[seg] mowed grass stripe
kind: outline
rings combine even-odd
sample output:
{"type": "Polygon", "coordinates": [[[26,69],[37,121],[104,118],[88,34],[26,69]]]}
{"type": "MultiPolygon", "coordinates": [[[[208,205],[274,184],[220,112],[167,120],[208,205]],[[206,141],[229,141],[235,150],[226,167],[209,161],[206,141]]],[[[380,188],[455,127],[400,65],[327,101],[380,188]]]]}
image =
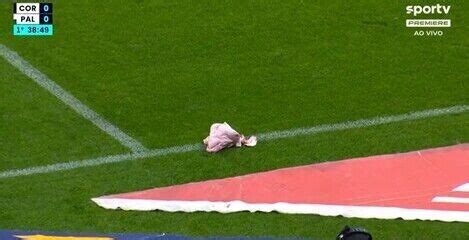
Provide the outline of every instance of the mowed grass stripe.
{"type": "MultiPolygon", "coordinates": [[[[258,134],[259,140],[264,141],[310,135],[325,132],[330,132],[351,129],[361,128],[386,124],[391,123],[409,121],[439,116],[469,112],[469,105],[458,105],[453,107],[433,109],[402,114],[371,118],[332,124],[327,124],[306,128],[301,128],[258,134]]],[[[152,157],[183,153],[200,150],[202,149],[202,144],[190,144],[185,145],[149,150],[150,151],[125,154],[115,155],[91,159],[54,164],[21,169],[16,169],[0,172],[0,178],[8,178],[38,174],[55,172],[105,164],[127,161],[135,160],[152,157]]]]}
{"type": "Polygon", "coordinates": [[[79,114],[125,146],[132,150],[134,152],[141,152],[148,150],[139,142],[125,133],[116,126],[112,124],[72,95],[25,60],[16,52],[1,44],[0,45],[0,55],[13,66],[19,70],[43,88],[55,96],[72,109],[79,114]]]}

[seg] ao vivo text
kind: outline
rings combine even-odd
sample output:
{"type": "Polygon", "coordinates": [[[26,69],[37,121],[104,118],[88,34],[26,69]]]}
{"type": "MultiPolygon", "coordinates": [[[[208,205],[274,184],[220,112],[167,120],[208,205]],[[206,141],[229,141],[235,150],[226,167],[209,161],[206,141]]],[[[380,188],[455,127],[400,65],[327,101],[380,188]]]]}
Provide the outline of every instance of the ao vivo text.
{"type": "Polygon", "coordinates": [[[443,36],[443,31],[439,30],[429,30],[423,31],[425,30],[419,30],[421,31],[416,31],[414,32],[414,36],[443,36]]]}

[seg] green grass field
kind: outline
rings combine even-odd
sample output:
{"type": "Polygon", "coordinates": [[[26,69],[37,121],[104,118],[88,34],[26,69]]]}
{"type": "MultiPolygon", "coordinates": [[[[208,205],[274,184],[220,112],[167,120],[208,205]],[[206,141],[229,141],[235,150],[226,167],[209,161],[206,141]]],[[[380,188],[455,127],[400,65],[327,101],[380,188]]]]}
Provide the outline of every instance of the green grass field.
{"type": "MultiPolygon", "coordinates": [[[[210,123],[227,121],[243,133],[266,132],[469,104],[469,40],[468,3],[461,1],[358,1],[347,3],[340,1],[191,1],[130,0],[123,1],[64,0],[54,2],[54,37],[21,38],[11,35],[11,1],[0,1],[0,43],[16,51],[25,59],[95,111],[150,149],[200,142],[207,134],[210,123]],[[405,5],[452,4],[450,16],[454,24],[440,37],[417,37],[405,25],[405,5]]],[[[227,235],[316,237],[330,240],[346,224],[365,227],[378,239],[469,239],[469,224],[422,221],[385,220],[268,213],[192,213],[132,212],[105,210],[92,203],[90,198],[109,194],[238,175],[284,167],[363,156],[400,152],[469,142],[469,116],[468,112],[457,114],[378,126],[261,142],[254,148],[229,150],[216,155],[199,151],[44,174],[0,179],[0,229],[94,232],[167,232],[194,236],[227,235]]],[[[128,153],[128,149],[76,113],[0,57],[0,171],[128,153]]]]}

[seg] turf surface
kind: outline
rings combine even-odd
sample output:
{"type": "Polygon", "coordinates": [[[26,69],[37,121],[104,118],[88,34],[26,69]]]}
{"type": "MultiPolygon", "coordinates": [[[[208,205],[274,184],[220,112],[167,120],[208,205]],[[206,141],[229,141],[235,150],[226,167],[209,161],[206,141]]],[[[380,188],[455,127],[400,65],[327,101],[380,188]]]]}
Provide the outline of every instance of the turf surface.
{"type": "MultiPolygon", "coordinates": [[[[468,74],[469,43],[467,17],[462,14],[468,3],[451,1],[453,25],[442,37],[414,37],[412,30],[404,28],[406,2],[358,1],[350,5],[337,1],[114,1],[54,1],[55,36],[43,38],[19,38],[11,36],[11,3],[0,2],[0,23],[0,42],[13,49],[35,66],[100,114],[150,149],[197,142],[203,138],[212,122],[227,121],[243,132],[264,132],[352,120],[469,103],[468,74]]],[[[228,151],[215,155],[197,152],[48,174],[0,180],[0,228],[6,229],[108,232],[168,232],[193,235],[264,235],[330,238],[345,224],[364,226],[379,239],[469,239],[469,224],[394,220],[368,220],[298,215],[236,213],[232,214],[201,213],[189,214],[177,213],[109,211],[97,207],[89,199],[100,195],[236,175],[288,166],[456,144],[469,141],[469,113],[428,119],[261,143],[255,148],[228,151]]],[[[128,152],[125,148],[76,114],[0,58],[0,82],[2,91],[0,137],[0,170],[85,159],[128,152]]]]}
{"type": "Polygon", "coordinates": [[[0,79],[0,87],[2,91],[2,100],[0,104],[2,123],[0,127],[0,154],[1,158],[0,171],[15,168],[22,168],[34,165],[49,164],[73,158],[77,159],[86,158],[92,156],[98,157],[105,153],[110,154],[120,151],[125,151],[125,148],[104,133],[96,130],[95,126],[68,108],[49,93],[38,87],[38,85],[0,58],[0,71],[3,75],[0,79]]]}

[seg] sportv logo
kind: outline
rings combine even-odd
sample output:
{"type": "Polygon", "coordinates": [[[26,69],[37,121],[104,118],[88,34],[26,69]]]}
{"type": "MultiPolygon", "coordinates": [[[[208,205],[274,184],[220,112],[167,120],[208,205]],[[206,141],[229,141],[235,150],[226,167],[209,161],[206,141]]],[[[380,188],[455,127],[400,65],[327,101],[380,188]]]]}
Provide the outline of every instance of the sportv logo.
{"type": "Polygon", "coordinates": [[[434,13],[441,14],[448,14],[450,10],[451,6],[450,5],[446,6],[445,6],[438,4],[436,5],[428,6],[430,5],[422,6],[418,5],[412,6],[410,5],[406,7],[406,13],[409,14],[413,14],[413,16],[416,16],[420,14],[436,14],[434,13]]]}
{"type": "MultiPolygon", "coordinates": [[[[430,14],[449,14],[451,7],[450,5],[443,5],[438,4],[430,6],[428,5],[422,6],[419,5],[409,6],[406,7],[406,13],[415,17],[418,15],[423,14],[427,15],[430,14]]],[[[451,27],[451,19],[436,19],[432,18],[426,19],[419,18],[415,19],[406,19],[406,27],[419,28],[439,28],[444,27],[446,28],[451,27]]],[[[442,36],[444,32],[440,30],[438,31],[427,31],[426,35],[430,36],[442,36]]],[[[414,32],[414,36],[424,36],[425,32],[421,30],[414,32]]]]}

